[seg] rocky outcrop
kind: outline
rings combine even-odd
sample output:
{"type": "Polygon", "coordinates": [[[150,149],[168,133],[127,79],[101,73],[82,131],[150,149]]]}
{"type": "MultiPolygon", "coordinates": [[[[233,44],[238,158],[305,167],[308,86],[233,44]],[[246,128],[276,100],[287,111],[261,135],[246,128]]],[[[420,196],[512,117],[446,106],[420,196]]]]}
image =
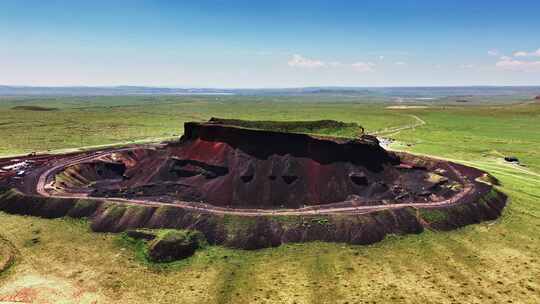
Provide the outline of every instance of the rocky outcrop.
{"type": "Polygon", "coordinates": [[[257,130],[237,127],[216,123],[208,123],[186,122],[184,128],[184,134],[181,139],[180,144],[190,141],[199,140],[225,144],[234,149],[242,151],[251,156],[258,159],[267,159],[273,155],[289,155],[300,158],[309,158],[319,163],[325,164],[343,161],[352,162],[374,171],[380,171],[385,164],[395,164],[400,161],[391,153],[380,147],[376,139],[366,140],[357,140],[321,137],[297,133],[288,133],[265,130],[257,130]]]}

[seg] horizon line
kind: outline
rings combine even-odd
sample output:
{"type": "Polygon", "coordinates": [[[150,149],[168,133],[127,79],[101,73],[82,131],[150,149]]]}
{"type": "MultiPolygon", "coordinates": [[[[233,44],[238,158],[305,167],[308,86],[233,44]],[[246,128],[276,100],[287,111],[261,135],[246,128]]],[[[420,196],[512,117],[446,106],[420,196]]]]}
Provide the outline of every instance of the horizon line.
{"type": "Polygon", "coordinates": [[[230,90],[268,90],[291,89],[325,88],[356,88],[360,89],[379,88],[463,88],[486,87],[540,87],[540,84],[506,84],[500,85],[496,84],[468,85],[458,84],[460,85],[368,85],[364,86],[336,85],[315,85],[299,86],[253,87],[228,87],[196,86],[180,86],[128,85],[20,85],[0,84],[0,87],[23,88],[42,88],[46,89],[51,88],[62,88],[66,89],[75,88],[101,88],[105,89],[126,88],[144,88],[167,89],[184,89],[182,90],[197,89],[230,90]]]}

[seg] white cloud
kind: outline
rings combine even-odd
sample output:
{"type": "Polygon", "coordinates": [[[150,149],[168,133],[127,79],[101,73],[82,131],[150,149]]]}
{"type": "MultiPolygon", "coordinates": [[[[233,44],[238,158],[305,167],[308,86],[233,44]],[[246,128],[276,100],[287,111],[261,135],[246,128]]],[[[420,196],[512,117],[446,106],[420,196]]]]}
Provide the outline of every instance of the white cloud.
{"type": "Polygon", "coordinates": [[[381,55],[377,57],[379,58],[378,59],[382,61],[383,60],[385,59],[385,56],[381,55]]]}
{"type": "Polygon", "coordinates": [[[472,64],[461,64],[459,67],[462,69],[470,69],[474,68],[474,65],[472,64]]]}
{"type": "Polygon", "coordinates": [[[373,71],[374,64],[370,62],[356,62],[351,64],[347,63],[343,63],[339,61],[331,61],[327,62],[319,60],[307,58],[303,56],[298,54],[294,54],[291,59],[287,62],[289,66],[293,67],[308,68],[330,68],[351,67],[357,71],[366,72],[373,71]]]}
{"type": "Polygon", "coordinates": [[[288,65],[292,67],[311,68],[318,68],[326,66],[326,63],[322,61],[306,58],[298,54],[294,54],[292,58],[288,61],[288,65]]]}
{"type": "Polygon", "coordinates": [[[408,64],[406,62],[398,61],[399,62],[395,62],[394,64],[400,66],[404,66],[408,64]]]}
{"type": "Polygon", "coordinates": [[[496,63],[496,67],[502,69],[506,70],[519,71],[540,71],[540,61],[526,61],[518,60],[511,58],[509,58],[504,56],[500,58],[500,60],[496,63]]]}
{"type": "Polygon", "coordinates": [[[513,56],[516,57],[533,57],[535,56],[540,57],[540,48],[535,51],[530,52],[522,51],[517,51],[513,53],[513,56]]]}
{"type": "Polygon", "coordinates": [[[493,56],[497,56],[499,55],[499,51],[495,49],[488,50],[488,55],[493,56]]]}
{"type": "Polygon", "coordinates": [[[362,72],[368,72],[373,71],[374,64],[370,62],[356,62],[350,65],[357,71],[362,72]]]}

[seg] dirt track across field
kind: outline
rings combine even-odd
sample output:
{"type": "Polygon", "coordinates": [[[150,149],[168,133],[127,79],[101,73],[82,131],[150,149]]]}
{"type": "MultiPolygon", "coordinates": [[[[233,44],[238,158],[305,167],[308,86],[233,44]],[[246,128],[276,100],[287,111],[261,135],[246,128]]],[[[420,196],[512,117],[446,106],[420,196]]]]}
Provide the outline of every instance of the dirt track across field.
{"type": "Polygon", "coordinates": [[[395,134],[404,130],[412,129],[428,124],[418,116],[411,114],[406,115],[412,117],[415,121],[415,123],[397,127],[385,129],[371,133],[369,134],[376,135],[384,135],[395,134]]]}

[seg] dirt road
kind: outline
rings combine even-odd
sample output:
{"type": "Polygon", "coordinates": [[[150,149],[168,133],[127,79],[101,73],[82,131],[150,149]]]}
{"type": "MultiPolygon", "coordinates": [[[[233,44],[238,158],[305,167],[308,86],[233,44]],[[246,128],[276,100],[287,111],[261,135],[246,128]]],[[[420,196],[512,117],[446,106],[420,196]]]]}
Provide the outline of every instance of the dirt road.
{"type": "MultiPolygon", "coordinates": [[[[339,214],[347,213],[356,214],[409,207],[420,208],[436,208],[457,203],[460,199],[469,194],[474,190],[474,186],[463,179],[464,187],[459,193],[448,199],[436,202],[424,203],[415,203],[383,204],[367,206],[355,206],[355,201],[349,201],[332,204],[328,204],[317,207],[314,206],[296,209],[281,209],[277,210],[259,209],[224,208],[206,204],[181,201],[176,201],[172,203],[146,199],[107,198],[107,200],[123,204],[133,204],[151,206],[172,206],[194,211],[221,214],[248,216],[298,215],[339,214]],[[342,206],[345,204],[350,204],[350,206],[342,206]]],[[[124,152],[134,148],[124,148],[115,150],[99,151],[88,154],[80,155],[60,160],[44,169],[40,170],[39,174],[35,178],[35,193],[42,196],[48,197],[71,198],[80,198],[105,199],[102,197],[92,197],[85,194],[81,194],[59,195],[51,194],[49,185],[55,173],[66,167],[95,160],[101,157],[117,152],[124,152]]],[[[451,166],[457,176],[461,176],[458,170],[451,166]]]]}

